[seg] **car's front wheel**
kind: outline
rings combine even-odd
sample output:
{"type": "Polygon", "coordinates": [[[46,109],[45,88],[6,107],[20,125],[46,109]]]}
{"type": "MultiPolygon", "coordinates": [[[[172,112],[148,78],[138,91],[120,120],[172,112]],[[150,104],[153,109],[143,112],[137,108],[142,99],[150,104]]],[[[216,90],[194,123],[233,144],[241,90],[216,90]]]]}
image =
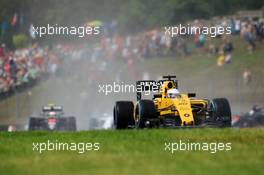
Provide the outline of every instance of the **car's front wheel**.
{"type": "Polygon", "coordinates": [[[157,114],[154,103],[152,100],[142,100],[138,101],[136,109],[136,127],[139,128],[144,128],[146,126],[146,122],[152,119],[156,119],[157,118],[157,114]]]}
{"type": "Polygon", "coordinates": [[[212,99],[210,103],[210,107],[209,107],[211,112],[210,116],[213,122],[220,124],[221,127],[231,127],[231,110],[230,105],[227,99],[225,98],[214,98],[216,99],[212,99]]]}

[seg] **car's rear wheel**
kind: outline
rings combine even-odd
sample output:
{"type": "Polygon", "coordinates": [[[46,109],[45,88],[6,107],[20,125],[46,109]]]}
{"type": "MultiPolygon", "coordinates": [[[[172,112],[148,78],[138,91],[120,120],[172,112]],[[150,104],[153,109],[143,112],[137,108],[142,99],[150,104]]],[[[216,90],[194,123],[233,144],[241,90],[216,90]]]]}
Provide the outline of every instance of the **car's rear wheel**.
{"type": "Polygon", "coordinates": [[[231,127],[231,110],[230,105],[227,99],[225,98],[214,98],[216,99],[212,99],[210,103],[211,117],[212,121],[216,123],[220,124],[221,127],[231,127]]]}
{"type": "Polygon", "coordinates": [[[133,115],[134,111],[134,106],[133,102],[129,101],[117,101],[115,105],[113,113],[114,119],[114,128],[117,129],[126,129],[130,126],[134,126],[135,124],[133,115]]]}
{"type": "Polygon", "coordinates": [[[66,122],[66,130],[69,131],[76,131],[77,129],[76,122],[76,118],[74,117],[67,117],[66,122]]]}
{"type": "Polygon", "coordinates": [[[146,122],[152,119],[156,119],[157,117],[157,113],[156,111],[154,102],[151,100],[141,100],[139,101],[138,101],[136,109],[136,127],[138,128],[142,128],[146,127],[146,122]]]}

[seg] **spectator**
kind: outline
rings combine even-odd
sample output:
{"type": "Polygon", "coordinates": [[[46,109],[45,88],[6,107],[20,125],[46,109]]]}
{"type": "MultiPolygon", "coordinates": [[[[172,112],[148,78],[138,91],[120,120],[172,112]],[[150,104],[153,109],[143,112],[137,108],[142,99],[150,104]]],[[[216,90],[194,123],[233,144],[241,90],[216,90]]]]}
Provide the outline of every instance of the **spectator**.
{"type": "Polygon", "coordinates": [[[264,22],[262,21],[258,22],[255,26],[257,39],[261,42],[263,42],[264,40],[264,22]]]}
{"type": "Polygon", "coordinates": [[[252,75],[251,71],[250,71],[247,69],[245,69],[243,73],[243,79],[245,84],[248,85],[252,80],[252,75]]]}
{"type": "Polygon", "coordinates": [[[249,45],[248,50],[251,52],[255,50],[256,49],[256,45],[254,39],[253,32],[253,28],[251,24],[245,24],[243,30],[242,29],[242,34],[243,38],[247,41],[249,45]]]}
{"type": "Polygon", "coordinates": [[[223,51],[225,58],[225,64],[229,64],[231,61],[233,49],[233,45],[231,41],[225,38],[224,39],[223,47],[223,51]]]}
{"type": "Polygon", "coordinates": [[[220,52],[220,54],[217,60],[217,65],[219,66],[223,66],[225,63],[225,57],[223,52],[220,52]]]}

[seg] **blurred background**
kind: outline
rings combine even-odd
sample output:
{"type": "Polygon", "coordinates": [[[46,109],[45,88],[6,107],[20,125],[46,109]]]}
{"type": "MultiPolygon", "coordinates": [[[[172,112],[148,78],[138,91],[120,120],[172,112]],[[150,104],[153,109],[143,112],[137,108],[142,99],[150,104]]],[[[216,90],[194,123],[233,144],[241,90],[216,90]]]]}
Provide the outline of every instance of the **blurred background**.
{"type": "Polygon", "coordinates": [[[264,1],[256,0],[197,0],[147,0],[143,1],[137,0],[79,0],[75,1],[65,0],[0,0],[0,126],[16,125],[24,127],[27,123],[30,116],[39,114],[43,105],[54,103],[64,107],[65,114],[77,116],[78,130],[95,129],[93,118],[111,120],[113,107],[116,100],[136,100],[136,93],[112,93],[108,95],[99,92],[99,85],[118,83],[123,84],[135,84],[135,80],[148,79],[160,79],[162,75],[173,74],[178,75],[180,91],[185,92],[194,92],[202,98],[227,97],[230,101],[233,115],[248,111],[253,105],[263,106],[264,80],[264,57],[264,1]],[[40,38],[32,33],[32,26],[48,26],[46,24],[64,26],[100,26],[100,34],[87,36],[83,38],[66,35],[51,35],[40,38]],[[188,24],[199,27],[223,26],[231,28],[232,35],[218,35],[214,38],[203,34],[189,35],[180,35],[172,38],[165,34],[164,26],[177,26],[181,24],[188,24]]]}

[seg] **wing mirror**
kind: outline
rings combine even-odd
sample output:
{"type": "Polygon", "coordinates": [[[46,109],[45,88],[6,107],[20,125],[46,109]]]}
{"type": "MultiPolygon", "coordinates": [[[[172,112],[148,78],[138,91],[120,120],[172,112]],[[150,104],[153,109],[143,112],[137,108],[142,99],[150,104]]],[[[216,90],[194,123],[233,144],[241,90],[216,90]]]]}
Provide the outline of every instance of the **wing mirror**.
{"type": "Polygon", "coordinates": [[[162,94],[154,94],[154,98],[161,98],[162,96],[162,94]]]}
{"type": "Polygon", "coordinates": [[[189,98],[196,97],[196,94],[194,93],[188,93],[188,96],[189,98]]]}

